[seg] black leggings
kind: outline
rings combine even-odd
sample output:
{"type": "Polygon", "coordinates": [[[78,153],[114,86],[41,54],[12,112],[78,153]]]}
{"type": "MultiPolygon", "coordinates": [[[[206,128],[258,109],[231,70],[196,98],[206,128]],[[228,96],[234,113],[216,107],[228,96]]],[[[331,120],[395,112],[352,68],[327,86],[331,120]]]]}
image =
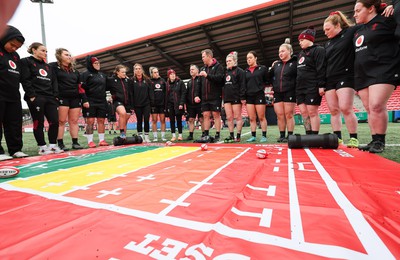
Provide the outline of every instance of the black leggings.
{"type": "MultiPolygon", "coordinates": [[[[12,155],[17,152],[21,150],[23,146],[22,131],[22,108],[21,101],[9,102],[4,101],[0,100],[0,128],[4,128],[4,134],[9,154],[12,155]]],[[[4,153],[4,149],[0,148],[0,153],[4,153]]],[[[0,143],[2,138],[0,135],[0,143]]],[[[0,131],[1,136],[3,131],[0,131]]]]}
{"type": "Polygon", "coordinates": [[[179,111],[175,111],[174,106],[173,104],[169,103],[168,106],[168,112],[170,121],[171,133],[175,133],[176,132],[175,119],[177,124],[178,132],[180,135],[182,132],[182,116],[183,114],[179,111]]]}
{"type": "Polygon", "coordinates": [[[46,117],[49,125],[48,132],[48,138],[50,144],[57,144],[57,138],[59,125],[58,110],[58,101],[53,97],[41,96],[37,96],[33,102],[27,101],[28,105],[33,121],[33,132],[36,141],[39,147],[47,144],[44,137],[44,122],[46,117]]]}
{"type": "Polygon", "coordinates": [[[142,123],[143,121],[144,125],[144,131],[145,133],[149,133],[149,128],[150,110],[150,105],[142,107],[134,107],[134,109],[137,119],[137,130],[138,134],[141,134],[143,130],[142,123]]]}

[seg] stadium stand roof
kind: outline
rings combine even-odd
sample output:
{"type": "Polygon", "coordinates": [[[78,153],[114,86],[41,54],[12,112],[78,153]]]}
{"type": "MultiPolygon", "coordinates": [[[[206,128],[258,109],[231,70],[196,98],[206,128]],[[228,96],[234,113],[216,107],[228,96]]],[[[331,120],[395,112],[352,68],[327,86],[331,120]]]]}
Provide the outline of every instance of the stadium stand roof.
{"type": "Polygon", "coordinates": [[[248,51],[253,50],[257,52],[259,64],[269,65],[277,59],[279,46],[284,42],[285,38],[290,38],[294,48],[294,53],[298,53],[300,49],[298,43],[297,36],[311,24],[317,30],[316,43],[323,44],[327,40],[322,29],[323,21],[332,11],[339,10],[351,18],[353,13],[354,1],[344,0],[325,1],[315,0],[273,0],[258,5],[179,27],[94,51],[80,55],[75,57],[78,70],[86,70],[85,57],[90,54],[98,57],[102,64],[102,71],[110,75],[117,64],[127,65],[129,69],[128,75],[131,75],[133,64],[142,63],[147,75],[149,66],[158,66],[161,76],[165,78],[168,69],[173,68],[181,79],[190,78],[189,71],[189,64],[195,64],[202,67],[201,50],[208,48],[212,49],[217,60],[224,64],[226,55],[235,50],[239,53],[239,66],[246,67],[246,61],[245,57],[248,51]]]}

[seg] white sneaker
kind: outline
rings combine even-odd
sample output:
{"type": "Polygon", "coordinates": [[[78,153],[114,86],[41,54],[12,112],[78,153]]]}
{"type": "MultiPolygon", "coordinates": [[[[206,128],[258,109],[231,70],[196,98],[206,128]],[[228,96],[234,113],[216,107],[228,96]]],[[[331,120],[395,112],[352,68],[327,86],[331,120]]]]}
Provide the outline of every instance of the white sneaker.
{"type": "Polygon", "coordinates": [[[0,161],[13,159],[14,158],[5,154],[0,154],[0,161]]]}
{"type": "Polygon", "coordinates": [[[53,150],[52,152],[49,148],[39,148],[39,150],[38,154],[40,155],[44,155],[53,154],[53,150]]]}
{"type": "Polygon", "coordinates": [[[158,139],[157,138],[153,138],[153,142],[158,142],[158,139]]]}
{"type": "Polygon", "coordinates": [[[168,141],[167,140],[164,136],[161,140],[164,142],[168,141]]]}
{"type": "Polygon", "coordinates": [[[19,151],[13,154],[13,158],[22,158],[30,156],[20,151],[19,151]]]}
{"type": "Polygon", "coordinates": [[[144,141],[148,143],[150,143],[151,142],[148,135],[145,135],[144,141]]]}
{"type": "Polygon", "coordinates": [[[55,154],[63,153],[65,151],[63,150],[57,146],[54,147],[50,148],[50,151],[55,154]]]}

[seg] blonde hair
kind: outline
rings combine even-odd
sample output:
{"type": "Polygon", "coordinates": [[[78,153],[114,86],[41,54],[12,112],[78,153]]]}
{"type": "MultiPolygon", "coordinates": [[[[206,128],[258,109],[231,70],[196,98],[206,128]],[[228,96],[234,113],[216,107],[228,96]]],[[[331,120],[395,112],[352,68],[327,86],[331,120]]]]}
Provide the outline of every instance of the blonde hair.
{"type": "Polygon", "coordinates": [[[149,73],[151,78],[153,78],[152,73],[154,69],[157,69],[158,71],[158,67],[152,66],[149,68],[149,73]]]}
{"type": "Polygon", "coordinates": [[[126,65],[119,64],[121,65],[117,65],[114,70],[113,73],[115,75],[117,75],[117,71],[118,72],[122,69],[126,69],[124,70],[128,71],[128,67],[124,66],[126,65]]]}
{"type": "Polygon", "coordinates": [[[238,53],[235,51],[231,52],[227,55],[227,57],[225,58],[231,57],[234,62],[234,66],[237,66],[238,64],[238,53]]]}
{"type": "Polygon", "coordinates": [[[137,75],[135,73],[135,67],[139,66],[140,67],[142,68],[143,74],[143,79],[145,80],[149,80],[150,78],[146,75],[142,65],[140,63],[136,63],[135,65],[134,63],[133,70],[133,76],[136,80],[137,79],[137,75]]]}
{"type": "MultiPolygon", "coordinates": [[[[65,51],[69,53],[70,53],[67,49],[63,48],[57,48],[55,54],[56,60],[57,58],[57,62],[60,67],[60,68],[64,70],[64,66],[62,66],[62,53],[65,51]]],[[[68,70],[69,69],[74,71],[75,69],[75,61],[73,58],[71,62],[68,66],[68,70]]]]}
{"type": "Polygon", "coordinates": [[[290,43],[290,38],[286,38],[283,44],[280,45],[280,47],[285,47],[288,51],[289,49],[290,55],[293,55],[293,48],[291,44],[290,43]]]}
{"type": "Polygon", "coordinates": [[[333,11],[335,12],[331,12],[329,16],[325,19],[324,23],[330,22],[332,25],[336,26],[339,24],[342,29],[344,29],[354,25],[341,11],[333,11]]]}

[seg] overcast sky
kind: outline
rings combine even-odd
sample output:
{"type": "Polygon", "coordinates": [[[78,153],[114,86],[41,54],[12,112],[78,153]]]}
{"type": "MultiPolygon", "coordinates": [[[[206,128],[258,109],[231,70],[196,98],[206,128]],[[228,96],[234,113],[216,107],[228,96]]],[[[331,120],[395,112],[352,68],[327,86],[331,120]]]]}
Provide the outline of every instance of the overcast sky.
{"type": "MultiPolygon", "coordinates": [[[[260,0],[202,0],[198,1],[182,0],[115,0],[111,1],[101,0],[54,0],[54,4],[43,4],[46,36],[46,42],[49,62],[55,61],[54,53],[56,48],[63,47],[68,49],[74,56],[135,39],[213,17],[267,2],[260,0]]],[[[40,8],[38,3],[33,3],[29,0],[21,0],[20,4],[9,24],[19,28],[26,40],[25,44],[18,52],[22,58],[29,55],[26,51],[29,45],[34,41],[42,42],[40,15],[40,8]]]]}

